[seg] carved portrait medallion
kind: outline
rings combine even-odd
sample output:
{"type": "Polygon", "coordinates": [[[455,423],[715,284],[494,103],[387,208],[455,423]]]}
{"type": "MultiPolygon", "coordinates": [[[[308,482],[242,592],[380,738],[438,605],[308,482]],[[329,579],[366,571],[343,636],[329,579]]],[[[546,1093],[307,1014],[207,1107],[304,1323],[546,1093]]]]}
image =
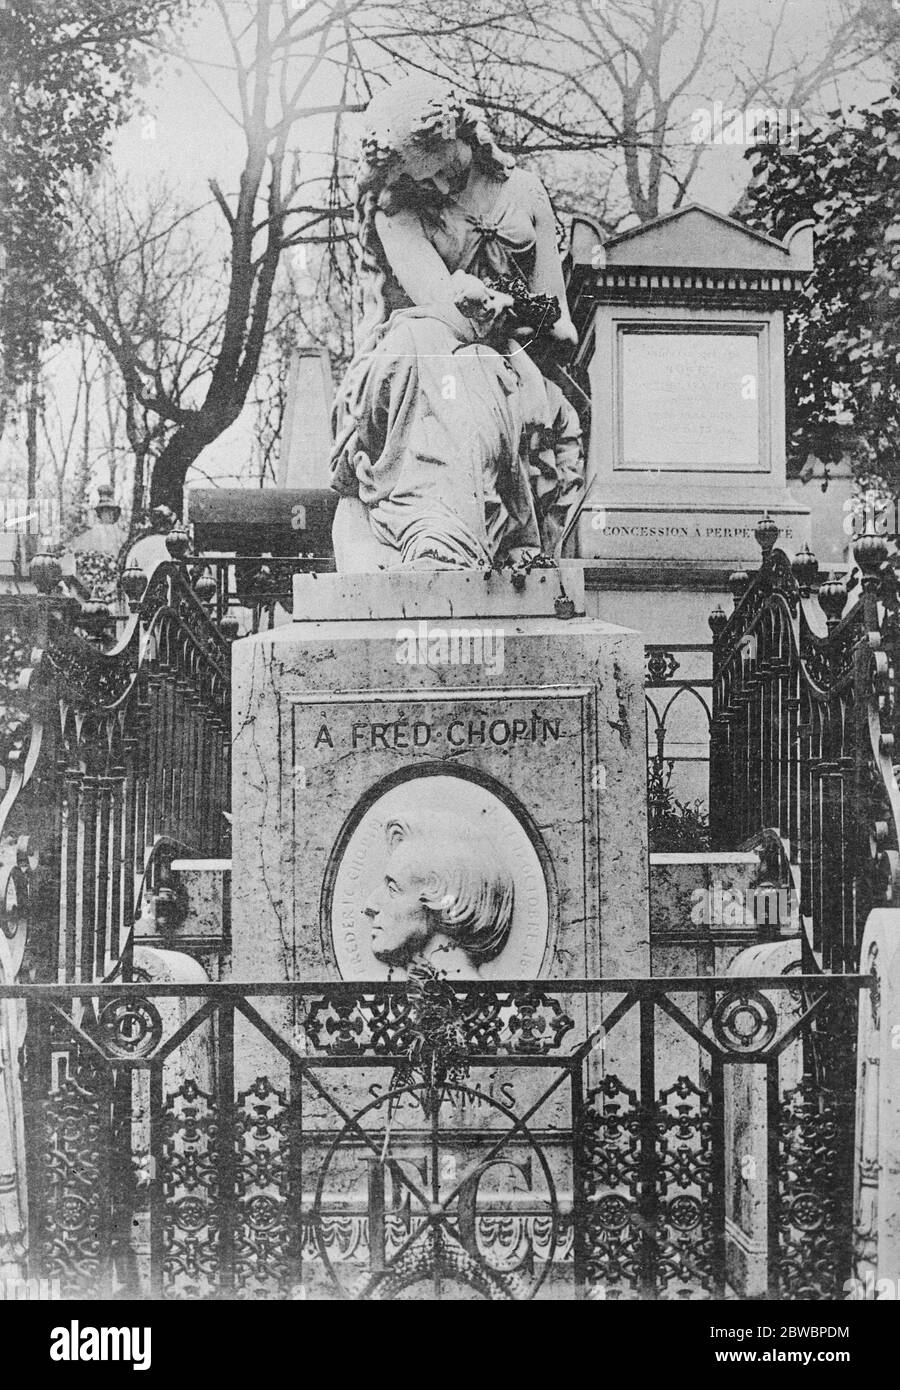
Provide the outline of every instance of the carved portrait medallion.
{"type": "Polygon", "coordinates": [[[406,979],[410,964],[424,962],[456,979],[537,978],[549,953],[552,905],[545,862],[535,831],[526,826],[525,817],[487,786],[459,775],[415,775],[389,787],[351,813],[332,854],[323,895],[323,934],[329,938],[340,976],[348,980],[406,979]]]}

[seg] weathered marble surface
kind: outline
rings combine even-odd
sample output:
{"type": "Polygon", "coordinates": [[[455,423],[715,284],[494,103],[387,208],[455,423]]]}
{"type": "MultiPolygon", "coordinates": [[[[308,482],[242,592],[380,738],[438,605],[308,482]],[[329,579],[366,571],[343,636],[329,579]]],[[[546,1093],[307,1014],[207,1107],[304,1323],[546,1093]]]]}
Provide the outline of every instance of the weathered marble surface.
{"type": "MultiPolygon", "coordinates": [[[[507,577],[411,571],[374,577],[365,595],[371,620],[343,617],[362,601],[358,576],[322,576],[299,583],[295,613],[335,611],[335,619],[299,622],[234,644],[232,937],[235,980],[286,981],[385,978],[387,969],[374,958],[364,914],[374,856],[382,853],[379,817],[413,813],[439,789],[444,809],[482,816],[516,881],[516,914],[508,947],[479,970],[482,978],[548,977],[563,980],[649,974],[645,787],[646,763],[642,641],[638,634],[587,617],[555,618],[559,576],[531,574],[524,594],[513,590],[507,577]],[[429,635],[464,630],[489,639],[479,664],[398,662],[399,635],[425,624],[429,635]]],[[[468,1095],[449,1104],[444,1119],[464,1135],[441,1158],[467,1172],[476,1151],[509,1129],[508,1106],[521,1115],[537,1104],[532,1124],[548,1136],[543,1147],[563,1202],[571,1192],[569,1087],[554,1087],[555,1070],[497,1066],[471,1068],[468,1095]]],[[[320,1085],[304,1085],[304,1126],[323,1135],[307,1152],[308,1184],[314,1185],[342,1114],[363,1114],[376,1153],[383,1149],[393,1068],[354,1064],[318,1073],[320,1085]]],[[[329,1210],[364,1211],[368,1168],[359,1154],[340,1148],[324,1178],[329,1210]]],[[[287,1082],[285,1062],[255,1028],[238,1019],[236,1066],[241,1087],[265,1073],[281,1088],[287,1082]]],[[[586,1068],[588,1086],[605,1070],[634,1077],[637,1016],[632,1010],[586,1068]]],[[[420,1164],[424,1114],[418,1102],[404,1096],[395,1108],[390,1153],[420,1164]]],[[[563,1003],[574,1021],[561,1050],[568,1053],[620,998],[571,996],[563,1003]]],[[[280,1036],[304,1052],[307,1040],[293,1000],[255,998],[252,1003],[280,1036]]],[[[527,1165],[532,1150],[520,1135],[508,1144],[508,1157],[527,1165]]],[[[533,1190],[525,1194],[542,1209],[541,1174],[533,1164],[533,1190]]],[[[519,1181],[493,1197],[521,1201],[519,1181]]]]}
{"type": "Polygon", "coordinates": [[[335,560],[340,571],[390,568],[397,564],[473,568],[543,550],[552,553],[569,508],[581,491],[583,473],[579,424],[575,410],[522,350],[534,346],[557,354],[575,345],[549,197],[538,179],[497,148],[480,116],[453,87],[433,77],[413,74],[374,95],[364,117],[356,193],[361,278],[366,314],[356,336],[356,351],[336,396],[331,483],[341,495],[334,528],[335,560]]]}
{"type": "Polygon", "coordinates": [[[298,574],[294,576],[293,611],[296,620],[305,622],[416,618],[479,619],[485,621],[507,617],[553,617],[556,598],[571,598],[577,616],[585,613],[584,567],[579,561],[562,561],[552,568],[531,570],[523,589],[515,589],[507,572],[468,570],[436,570],[431,580],[421,571],[399,568],[389,573],[355,574],[298,574]]]}
{"type": "MultiPolygon", "coordinates": [[[[481,779],[524,809],[553,867],[550,886],[558,904],[551,948],[540,973],[565,978],[646,974],[649,962],[646,892],[645,805],[645,740],[641,680],[643,653],[639,635],[590,619],[526,618],[502,621],[502,662],[429,666],[398,662],[398,632],[406,625],[400,616],[395,620],[301,622],[237,642],[234,648],[233,902],[234,974],[238,979],[337,979],[329,925],[322,920],[325,878],[333,851],[359,801],[415,770],[481,779]]],[[[421,574],[422,613],[427,592],[440,593],[442,576],[421,574]]]]}
{"type": "MultiPolygon", "coordinates": [[[[767,1244],[768,1210],[768,1137],[766,1076],[764,1067],[744,1064],[725,1068],[725,1146],[726,1260],[729,1283],[741,1298],[761,1298],[766,1296],[768,1269],[767,1244]]],[[[745,950],[733,961],[727,973],[732,977],[789,975],[798,971],[800,963],[800,941],[795,938],[762,944],[745,950]]],[[[781,1097],[800,1083],[803,1075],[803,1044],[796,1040],[781,1051],[778,1064],[778,1084],[781,1097]]],[[[776,1012],[778,1036],[795,1023],[804,1005],[789,993],[773,991],[766,993],[776,1012]]]]}
{"type": "MultiPolygon", "coordinates": [[[[394,619],[299,622],[234,644],[232,969],[235,980],[333,980],[341,978],[328,908],[341,850],[351,844],[362,811],[407,782],[417,796],[424,777],[458,779],[513,809],[543,864],[550,909],[546,946],[535,955],[533,933],[527,955],[496,960],[502,978],[524,975],[566,979],[641,976],[649,973],[642,640],[639,635],[584,616],[563,621],[551,615],[558,582],[549,585],[545,616],[477,620],[470,608],[485,603],[482,577],[469,605],[459,601],[454,620],[447,619],[443,573],[398,574],[403,600],[394,619]],[[411,664],[397,660],[398,636],[404,629],[452,632],[457,623],[502,643],[502,660],[486,664],[411,664]]],[[[631,1015],[618,1027],[604,1055],[607,1067],[634,1056],[631,1015]]],[[[346,576],[328,576],[336,611],[344,610],[346,576]]],[[[353,978],[385,978],[386,971],[355,962],[353,978]]],[[[285,1036],[297,1036],[290,1010],[281,1009],[277,1024],[285,1036]]],[[[330,586],[314,581],[317,604],[330,586]]],[[[524,897],[536,904],[539,897],[526,882],[524,897]]],[[[579,1005],[579,1034],[589,1018],[579,1005]]],[[[336,894],[335,911],[348,909],[336,894]]]]}
{"type": "Polygon", "coordinates": [[[860,972],[874,977],[872,989],[861,992],[858,1026],[854,1171],[853,1281],[846,1285],[848,1296],[856,1300],[897,1300],[900,1265],[900,1049],[897,1044],[897,1021],[900,1014],[900,917],[896,908],[880,908],[869,914],[860,954],[860,972]]]}

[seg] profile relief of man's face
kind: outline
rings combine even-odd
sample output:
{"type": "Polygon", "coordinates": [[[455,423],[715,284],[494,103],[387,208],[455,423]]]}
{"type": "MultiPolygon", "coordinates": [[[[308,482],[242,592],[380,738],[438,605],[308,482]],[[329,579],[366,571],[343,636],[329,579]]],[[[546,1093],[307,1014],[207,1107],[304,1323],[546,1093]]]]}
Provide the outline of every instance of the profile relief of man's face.
{"type": "Polygon", "coordinates": [[[412,821],[393,819],[384,827],[388,850],[384,876],[363,910],[371,921],[372,947],[375,957],[384,964],[404,966],[429,947],[458,947],[466,954],[473,969],[496,956],[504,948],[512,925],[514,885],[494,845],[483,832],[457,813],[422,812],[412,821]]]}

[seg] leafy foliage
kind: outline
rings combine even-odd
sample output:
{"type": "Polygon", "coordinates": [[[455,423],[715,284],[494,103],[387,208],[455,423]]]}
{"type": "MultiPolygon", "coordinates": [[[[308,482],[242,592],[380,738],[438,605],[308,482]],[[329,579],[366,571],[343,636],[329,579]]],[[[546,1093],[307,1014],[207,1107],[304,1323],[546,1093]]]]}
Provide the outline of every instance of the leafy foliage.
{"type": "Polygon", "coordinates": [[[4,764],[11,749],[25,731],[29,717],[24,698],[18,687],[22,672],[29,666],[31,659],[31,646],[30,635],[15,623],[8,625],[4,622],[0,630],[0,765],[4,764]]]}
{"type": "Polygon", "coordinates": [[[900,481],[900,120],[900,89],[845,121],[838,112],[830,113],[831,124],[804,134],[798,151],[770,144],[752,151],[753,179],[741,211],[751,225],[780,236],[794,223],[811,217],[816,223],[815,269],[797,309],[787,319],[788,436],[795,461],[802,464],[810,453],[828,463],[848,453],[859,476],[876,475],[895,487],[900,481]]]}
{"type": "Polygon", "coordinates": [[[428,962],[412,962],[409,969],[410,1028],[405,1063],[395,1069],[392,1080],[392,1089],[420,1084],[425,1088],[420,1098],[424,1112],[430,1116],[439,1108],[446,1084],[464,1081],[468,1075],[468,1049],[463,1022],[463,1010],[451,984],[428,962]]]}
{"type": "Polygon", "coordinates": [[[96,550],[78,551],[76,558],[76,575],[88,592],[92,600],[107,603],[114,602],[118,595],[118,570],[116,557],[96,550]]]}
{"type": "Polygon", "coordinates": [[[0,180],[0,246],[5,254],[7,279],[3,320],[3,359],[6,390],[18,383],[27,372],[39,330],[63,315],[67,302],[60,249],[66,181],[75,170],[92,170],[106,149],[109,135],[127,113],[136,83],[146,76],[141,46],[185,4],[181,0],[79,0],[8,0],[0,9],[0,81],[5,98],[0,108],[0,135],[5,153],[0,180]]]}
{"type": "Polygon", "coordinates": [[[699,853],[710,849],[710,832],[708,816],[700,799],[690,802],[682,802],[676,799],[670,784],[675,760],[653,756],[648,764],[648,834],[650,851],[657,853],[699,853]]]}

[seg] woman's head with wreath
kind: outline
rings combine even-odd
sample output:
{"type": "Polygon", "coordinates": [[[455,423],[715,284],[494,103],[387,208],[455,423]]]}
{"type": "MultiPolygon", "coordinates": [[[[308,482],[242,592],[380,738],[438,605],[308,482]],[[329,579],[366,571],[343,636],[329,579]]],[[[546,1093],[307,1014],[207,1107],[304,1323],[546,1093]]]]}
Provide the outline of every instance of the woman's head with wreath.
{"type": "Polygon", "coordinates": [[[378,211],[389,215],[405,207],[438,208],[449,192],[458,191],[457,182],[463,182],[471,163],[496,179],[506,179],[515,162],[497,147],[480,113],[451,85],[435,77],[413,76],[384,89],[373,98],[365,113],[356,194],[357,229],[363,253],[377,264],[384,260],[373,222],[378,211]]]}

